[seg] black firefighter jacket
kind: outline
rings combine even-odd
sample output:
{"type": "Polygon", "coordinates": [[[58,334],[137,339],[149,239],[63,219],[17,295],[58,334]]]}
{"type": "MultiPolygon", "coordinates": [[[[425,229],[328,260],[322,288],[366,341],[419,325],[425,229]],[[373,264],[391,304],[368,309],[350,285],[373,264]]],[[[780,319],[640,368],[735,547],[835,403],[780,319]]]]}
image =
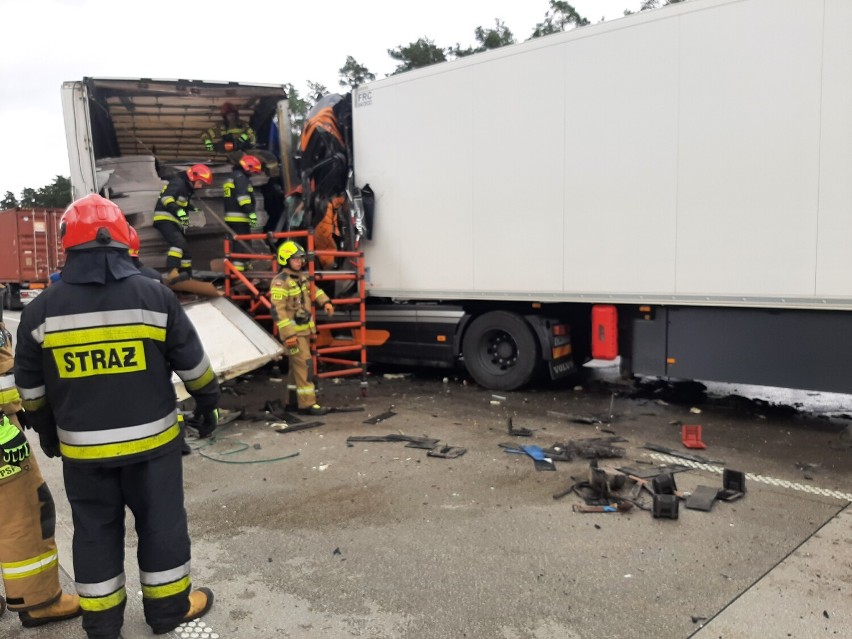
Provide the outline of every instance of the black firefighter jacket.
{"type": "Polygon", "coordinates": [[[138,273],[125,250],[96,249],[91,251],[69,251],[61,281],[49,287],[23,310],[18,330],[15,370],[16,381],[26,410],[33,411],[35,429],[40,433],[55,427],[65,463],[93,462],[119,465],[153,457],[180,445],[181,439],[171,372],[178,374],[202,411],[215,408],[221,390],[195,329],[174,294],[161,284],[138,273]]]}

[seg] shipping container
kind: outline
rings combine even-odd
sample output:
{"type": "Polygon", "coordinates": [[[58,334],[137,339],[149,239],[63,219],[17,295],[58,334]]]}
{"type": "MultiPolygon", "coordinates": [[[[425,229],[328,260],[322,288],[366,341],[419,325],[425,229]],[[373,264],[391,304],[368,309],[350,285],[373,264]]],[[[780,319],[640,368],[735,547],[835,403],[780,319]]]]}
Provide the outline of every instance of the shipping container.
{"type": "Polygon", "coordinates": [[[30,301],[43,290],[48,283],[51,274],[59,270],[64,262],[64,254],[62,250],[59,226],[63,209],[37,208],[39,209],[9,209],[0,211],[0,234],[6,248],[0,255],[0,282],[6,286],[3,302],[5,308],[19,308],[30,301]]]}

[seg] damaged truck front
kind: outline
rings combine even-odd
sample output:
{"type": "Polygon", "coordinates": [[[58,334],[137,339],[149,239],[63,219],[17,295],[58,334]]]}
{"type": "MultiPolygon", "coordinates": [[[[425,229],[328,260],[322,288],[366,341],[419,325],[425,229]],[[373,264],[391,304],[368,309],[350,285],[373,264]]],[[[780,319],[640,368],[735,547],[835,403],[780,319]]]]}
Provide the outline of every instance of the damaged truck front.
{"type": "MultiPolygon", "coordinates": [[[[192,201],[200,210],[191,214],[187,235],[197,275],[213,274],[211,263],[223,256],[223,238],[229,232],[224,220],[223,185],[232,168],[225,150],[208,151],[203,142],[203,132],[219,125],[224,104],[231,103],[256,132],[258,152],[276,160],[265,162],[265,172],[253,178],[260,222],[280,213],[285,190],[289,187],[289,124],[280,131],[277,122],[289,122],[284,86],[176,80],[89,78],[63,83],[61,91],[73,198],[97,192],[117,203],[141,238],[140,257],[145,265],[163,271],[168,247],[153,225],[153,211],[163,185],[177,173],[201,161],[213,170],[213,185],[197,191],[192,201]],[[285,157],[284,167],[276,158],[285,157]]],[[[227,299],[219,298],[192,302],[186,308],[203,341],[220,380],[234,377],[260,366],[282,353],[280,344],[227,299]]]]}

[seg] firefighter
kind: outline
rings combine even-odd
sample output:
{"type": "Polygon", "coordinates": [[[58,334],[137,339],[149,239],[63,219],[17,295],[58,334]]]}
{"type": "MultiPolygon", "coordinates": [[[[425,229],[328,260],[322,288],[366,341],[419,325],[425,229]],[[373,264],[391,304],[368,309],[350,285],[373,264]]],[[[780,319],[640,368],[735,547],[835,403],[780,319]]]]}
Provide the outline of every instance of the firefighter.
{"type": "MultiPolygon", "coordinates": [[[[144,266],[139,257],[141,245],[138,234],[134,227],[129,226],[130,244],[128,252],[134,265],[139,271],[144,276],[162,283],[162,277],[160,273],[152,268],[144,266]]],[[[181,451],[184,456],[191,454],[191,448],[185,438],[186,430],[180,415],[178,416],[182,426],[182,439],[183,439],[181,451]]]]}
{"type": "MultiPolygon", "coordinates": [[[[255,209],[256,203],[254,191],[251,181],[251,175],[262,173],[262,162],[254,155],[245,154],[236,162],[231,175],[223,185],[225,201],[225,221],[235,234],[240,235],[250,234],[251,228],[259,225],[255,209]]],[[[234,259],[233,263],[235,268],[240,271],[245,271],[246,263],[242,260],[234,259]]]]}
{"type": "MultiPolygon", "coordinates": [[[[296,408],[302,413],[312,415],[325,415],[329,410],[316,403],[315,388],[312,379],[312,364],[310,346],[311,336],[316,333],[311,311],[312,305],[308,277],[303,271],[306,253],[298,243],[288,239],[279,246],[277,256],[281,269],[270,285],[273,318],[279,330],[279,337],[288,349],[289,364],[288,387],[288,407],[296,408]]],[[[322,306],[329,317],[333,316],[334,308],[328,296],[317,287],[313,302],[322,306]]]]}
{"type": "Polygon", "coordinates": [[[27,440],[21,429],[28,421],[22,407],[13,372],[14,360],[11,335],[2,322],[2,310],[0,310],[0,414],[0,564],[9,610],[18,612],[23,627],[34,627],[79,616],[81,612],[78,595],[62,593],[58,575],[59,565],[58,554],[54,538],[55,526],[55,507],[49,488],[43,479],[35,457],[31,454],[27,440]]]}
{"type": "Polygon", "coordinates": [[[167,255],[165,280],[169,283],[192,277],[192,262],[185,230],[189,224],[189,216],[187,210],[193,193],[204,186],[212,186],[212,170],[204,164],[195,164],[185,171],[181,171],[170,180],[163,188],[154,210],[153,225],[162,235],[169,245],[167,255]]]}
{"type": "Polygon", "coordinates": [[[237,158],[239,152],[254,148],[256,141],[255,133],[251,127],[240,120],[239,110],[232,102],[226,102],[221,105],[220,111],[222,119],[221,126],[208,128],[202,135],[202,140],[206,150],[212,152],[217,151],[227,153],[230,157],[237,158]]]}
{"type": "Polygon", "coordinates": [[[159,272],[152,268],[144,266],[139,256],[141,245],[140,239],[137,232],[134,227],[129,226],[130,244],[128,252],[134,265],[140,272],[144,276],[157,281],[162,281],[162,276],[159,272]]]}
{"type": "Polygon", "coordinates": [[[195,400],[199,434],[209,436],[217,426],[219,385],[197,334],[172,291],[139,273],[129,257],[130,228],[119,207],[95,193],[71,203],[61,219],[60,236],[67,257],[60,281],[44,291],[21,312],[14,372],[25,410],[47,456],[62,456],[65,486],[74,521],[73,556],[75,582],[83,613],[83,627],[90,639],[114,639],[120,636],[126,599],[124,567],[125,508],[133,512],[138,540],[137,552],[145,618],[155,634],[167,633],[182,623],[204,615],[213,604],[213,593],[204,587],[193,591],[190,576],[190,545],[183,494],[180,427],[171,377],[174,370],[195,400]]]}

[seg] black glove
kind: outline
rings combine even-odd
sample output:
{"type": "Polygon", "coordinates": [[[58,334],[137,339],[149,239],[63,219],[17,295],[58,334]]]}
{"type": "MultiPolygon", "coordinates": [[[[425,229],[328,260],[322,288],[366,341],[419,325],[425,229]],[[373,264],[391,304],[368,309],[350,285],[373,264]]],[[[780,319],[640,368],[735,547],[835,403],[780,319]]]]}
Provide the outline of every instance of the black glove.
{"type": "Polygon", "coordinates": [[[212,435],[218,424],[218,409],[214,408],[205,410],[196,408],[194,415],[197,429],[201,438],[206,438],[212,435]]]}
{"type": "Polygon", "coordinates": [[[39,432],[40,445],[45,455],[50,458],[57,458],[61,456],[59,440],[55,430],[52,432],[39,432]]]}
{"type": "Polygon", "coordinates": [[[20,424],[23,429],[31,429],[32,427],[26,412],[22,409],[15,414],[20,424]]]}

